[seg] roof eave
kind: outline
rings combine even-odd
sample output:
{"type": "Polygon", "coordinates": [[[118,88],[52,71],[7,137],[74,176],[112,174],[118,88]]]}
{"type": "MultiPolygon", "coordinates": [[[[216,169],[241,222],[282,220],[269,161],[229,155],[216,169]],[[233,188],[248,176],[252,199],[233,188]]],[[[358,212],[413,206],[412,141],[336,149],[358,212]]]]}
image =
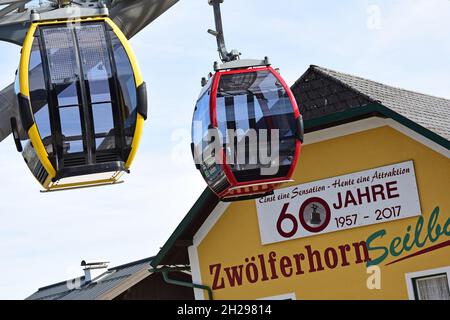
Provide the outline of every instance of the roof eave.
{"type": "Polygon", "coordinates": [[[356,120],[373,116],[379,116],[385,118],[389,118],[394,120],[443,147],[450,151],[450,141],[443,137],[428,129],[405,117],[380,103],[374,103],[368,105],[356,108],[352,108],[344,111],[313,119],[307,120],[305,122],[305,132],[311,132],[321,130],[325,128],[335,126],[340,124],[352,122],[356,120]]]}
{"type": "Polygon", "coordinates": [[[154,268],[155,268],[163,264],[164,260],[170,251],[176,244],[180,238],[185,232],[194,220],[203,212],[202,210],[206,207],[209,202],[215,202],[214,208],[219,202],[218,197],[208,188],[206,188],[190,210],[185,217],[177,227],[170,237],[166,242],[157,255],[149,264],[154,268]]]}

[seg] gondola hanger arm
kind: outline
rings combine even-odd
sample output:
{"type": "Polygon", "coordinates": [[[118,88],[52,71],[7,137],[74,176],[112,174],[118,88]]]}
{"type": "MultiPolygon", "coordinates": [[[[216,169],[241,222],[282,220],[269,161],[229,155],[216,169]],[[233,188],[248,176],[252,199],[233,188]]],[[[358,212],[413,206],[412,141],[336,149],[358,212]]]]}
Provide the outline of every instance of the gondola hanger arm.
{"type": "Polygon", "coordinates": [[[212,6],[214,11],[215,26],[216,30],[208,29],[208,33],[212,35],[216,38],[217,42],[218,49],[219,55],[223,63],[239,60],[241,54],[239,51],[235,50],[228,52],[226,48],[222,19],[221,13],[220,4],[224,2],[224,0],[208,0],[208,4],[212,6]]]}
{"type": "MultiPolygon", "coordinates": [[[[266,56],[263,60],[256,60],[250,59],[243,60],[240,58],[241,54],[239,51],[235,50],[228,51],[226,47],[223,26],[220,6],[225,0],[208,0],[208,4],[212,6],[214,11],[215,26],[216,30],[208,29],[207,32],[215,37],[217,41],[217,45],[220,58],[223,64],[222,65],[218,62],[214,62],[214,71],[241,68],[257,67],[262,66],[270,66],[269,60],[266,56]]],[[[202,80],[202,85],[206,84],[206,82],[202,80]]]]}

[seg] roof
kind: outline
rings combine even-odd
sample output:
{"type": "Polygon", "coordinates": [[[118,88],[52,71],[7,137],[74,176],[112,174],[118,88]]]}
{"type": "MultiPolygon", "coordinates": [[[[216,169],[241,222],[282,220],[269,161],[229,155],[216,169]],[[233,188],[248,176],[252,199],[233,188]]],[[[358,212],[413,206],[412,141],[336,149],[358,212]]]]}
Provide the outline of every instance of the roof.
{"type": "Polygon", "coordinates": [[[105,273],[96,278],[99,280],[97,282],[95,278],[91,283],[82,285],[79,289],[72,289],[70,284],[73,284],[77,282],[83,284],[84,280],[84,276],[78,278],[72,279],[41,288],[36,292],[27,298],[25,300],[94,300],[106,295],[120,286],[123,286],[124,290],[123,291],[135,284],[136,276],[140,274],[139,280],[151,274],[148,270],[153,257],[144,259],[123,265],[108,269],[105,273]]]}
{"type": "Polygon", "coordinates": [[[344,109],[348,109],[376,103],[380,104],[423,127],[444,138],[450,141],[450,100],[420,93],[391,86],[352,75],[312,65],[308,70],[292,87],[294,92],[299,99],[299,106],[302,107],[302,101],[310,99],[306,103],[305,109],[313,106],[317,109],[333,111],[327,104],[332,93],[324,91],[324,86],[327,80],[341,86],[351,93],[347,95],[340,96],[341,104],[344,99],[344,109]],[[305,92],[308,92],[309,96],[305,98],[305,92]],[[351,101],[347,96],[353,96],[351,101]],[[311,101],[310,97],[316,98],[311,101]]]}
{"type": "MultiPolygon", "coordinates": [[[[375,116],[393,119],[442,146],[450,151],[450,100],[436,97],[398,88],[344,73],[339,72],[317,66],[311,65],[307,71],[294,83],[292,89],[305,123],[305,132],[310,132],[369,117],[375,116]]],[[[150,262],[153,267],[162,265],[189,264],[187,249],[192,243],[193,237],[203,223],[219,202],[219,198],[207,187],[200,197],[161,249],[157,256],[150,262]]]]}

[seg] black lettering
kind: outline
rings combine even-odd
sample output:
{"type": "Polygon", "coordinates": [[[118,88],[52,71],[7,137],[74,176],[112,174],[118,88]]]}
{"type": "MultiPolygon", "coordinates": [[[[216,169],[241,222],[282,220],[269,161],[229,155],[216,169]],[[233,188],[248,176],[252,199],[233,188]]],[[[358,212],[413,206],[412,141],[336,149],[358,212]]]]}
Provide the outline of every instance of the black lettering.
{"type": "Polygon", "coordinates": [[[333,206],[335,209],[339,209],[342,208],[342,196],[340,192],[338,194],[338,202],[333,204],[333,206]]]}
{"type": "Polygon", "coordinates": [[[374,185],[371,187],[372,191],[373,201],[376,202],[377,200],[377,195],[380,195],[383,201],[384,199],[385,201],[384,189],[383,185],[377,184],[379,185],[374,185]]]}
{"type": "Polygon", "coordinates": [[[387,195],[388,199],[397,198],[400,196],[398,193],[394,194],[394,192],[398,190],[397,186],[397,181],[394,181],[386,183],[387,195]]]}
{"type": "Polygon", "coordinates": [[[360,205],[363,203],[362,199],[364,196],[367,200],[367,203],[370,203],[371,201],[369,187],[365,187],[365,192],[363,193],[362,194],[361,189],[357,189],[358,201],[360,205]]]}

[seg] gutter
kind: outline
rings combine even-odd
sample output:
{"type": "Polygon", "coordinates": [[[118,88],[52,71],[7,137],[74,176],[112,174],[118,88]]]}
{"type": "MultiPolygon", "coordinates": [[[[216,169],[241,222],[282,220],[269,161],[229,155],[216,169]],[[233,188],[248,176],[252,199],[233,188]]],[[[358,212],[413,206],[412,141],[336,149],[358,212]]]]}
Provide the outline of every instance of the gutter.
{"type": "Polygon", "coordinates": [[[192,288],[199,289],[206,291],[207,291],[208,296],[208,300],[214,300],[213,297],[213,293],[212,289],[208,286],[179,280],[171,279],[169,277],[169,272],[174,271],[190,271],[190,267],[161,267],[163,268],[155,269],[149,269],[148,271],[152,273],[162,273],[164,281],[168,284],[176,285],[179,286],[192,288]]]}

